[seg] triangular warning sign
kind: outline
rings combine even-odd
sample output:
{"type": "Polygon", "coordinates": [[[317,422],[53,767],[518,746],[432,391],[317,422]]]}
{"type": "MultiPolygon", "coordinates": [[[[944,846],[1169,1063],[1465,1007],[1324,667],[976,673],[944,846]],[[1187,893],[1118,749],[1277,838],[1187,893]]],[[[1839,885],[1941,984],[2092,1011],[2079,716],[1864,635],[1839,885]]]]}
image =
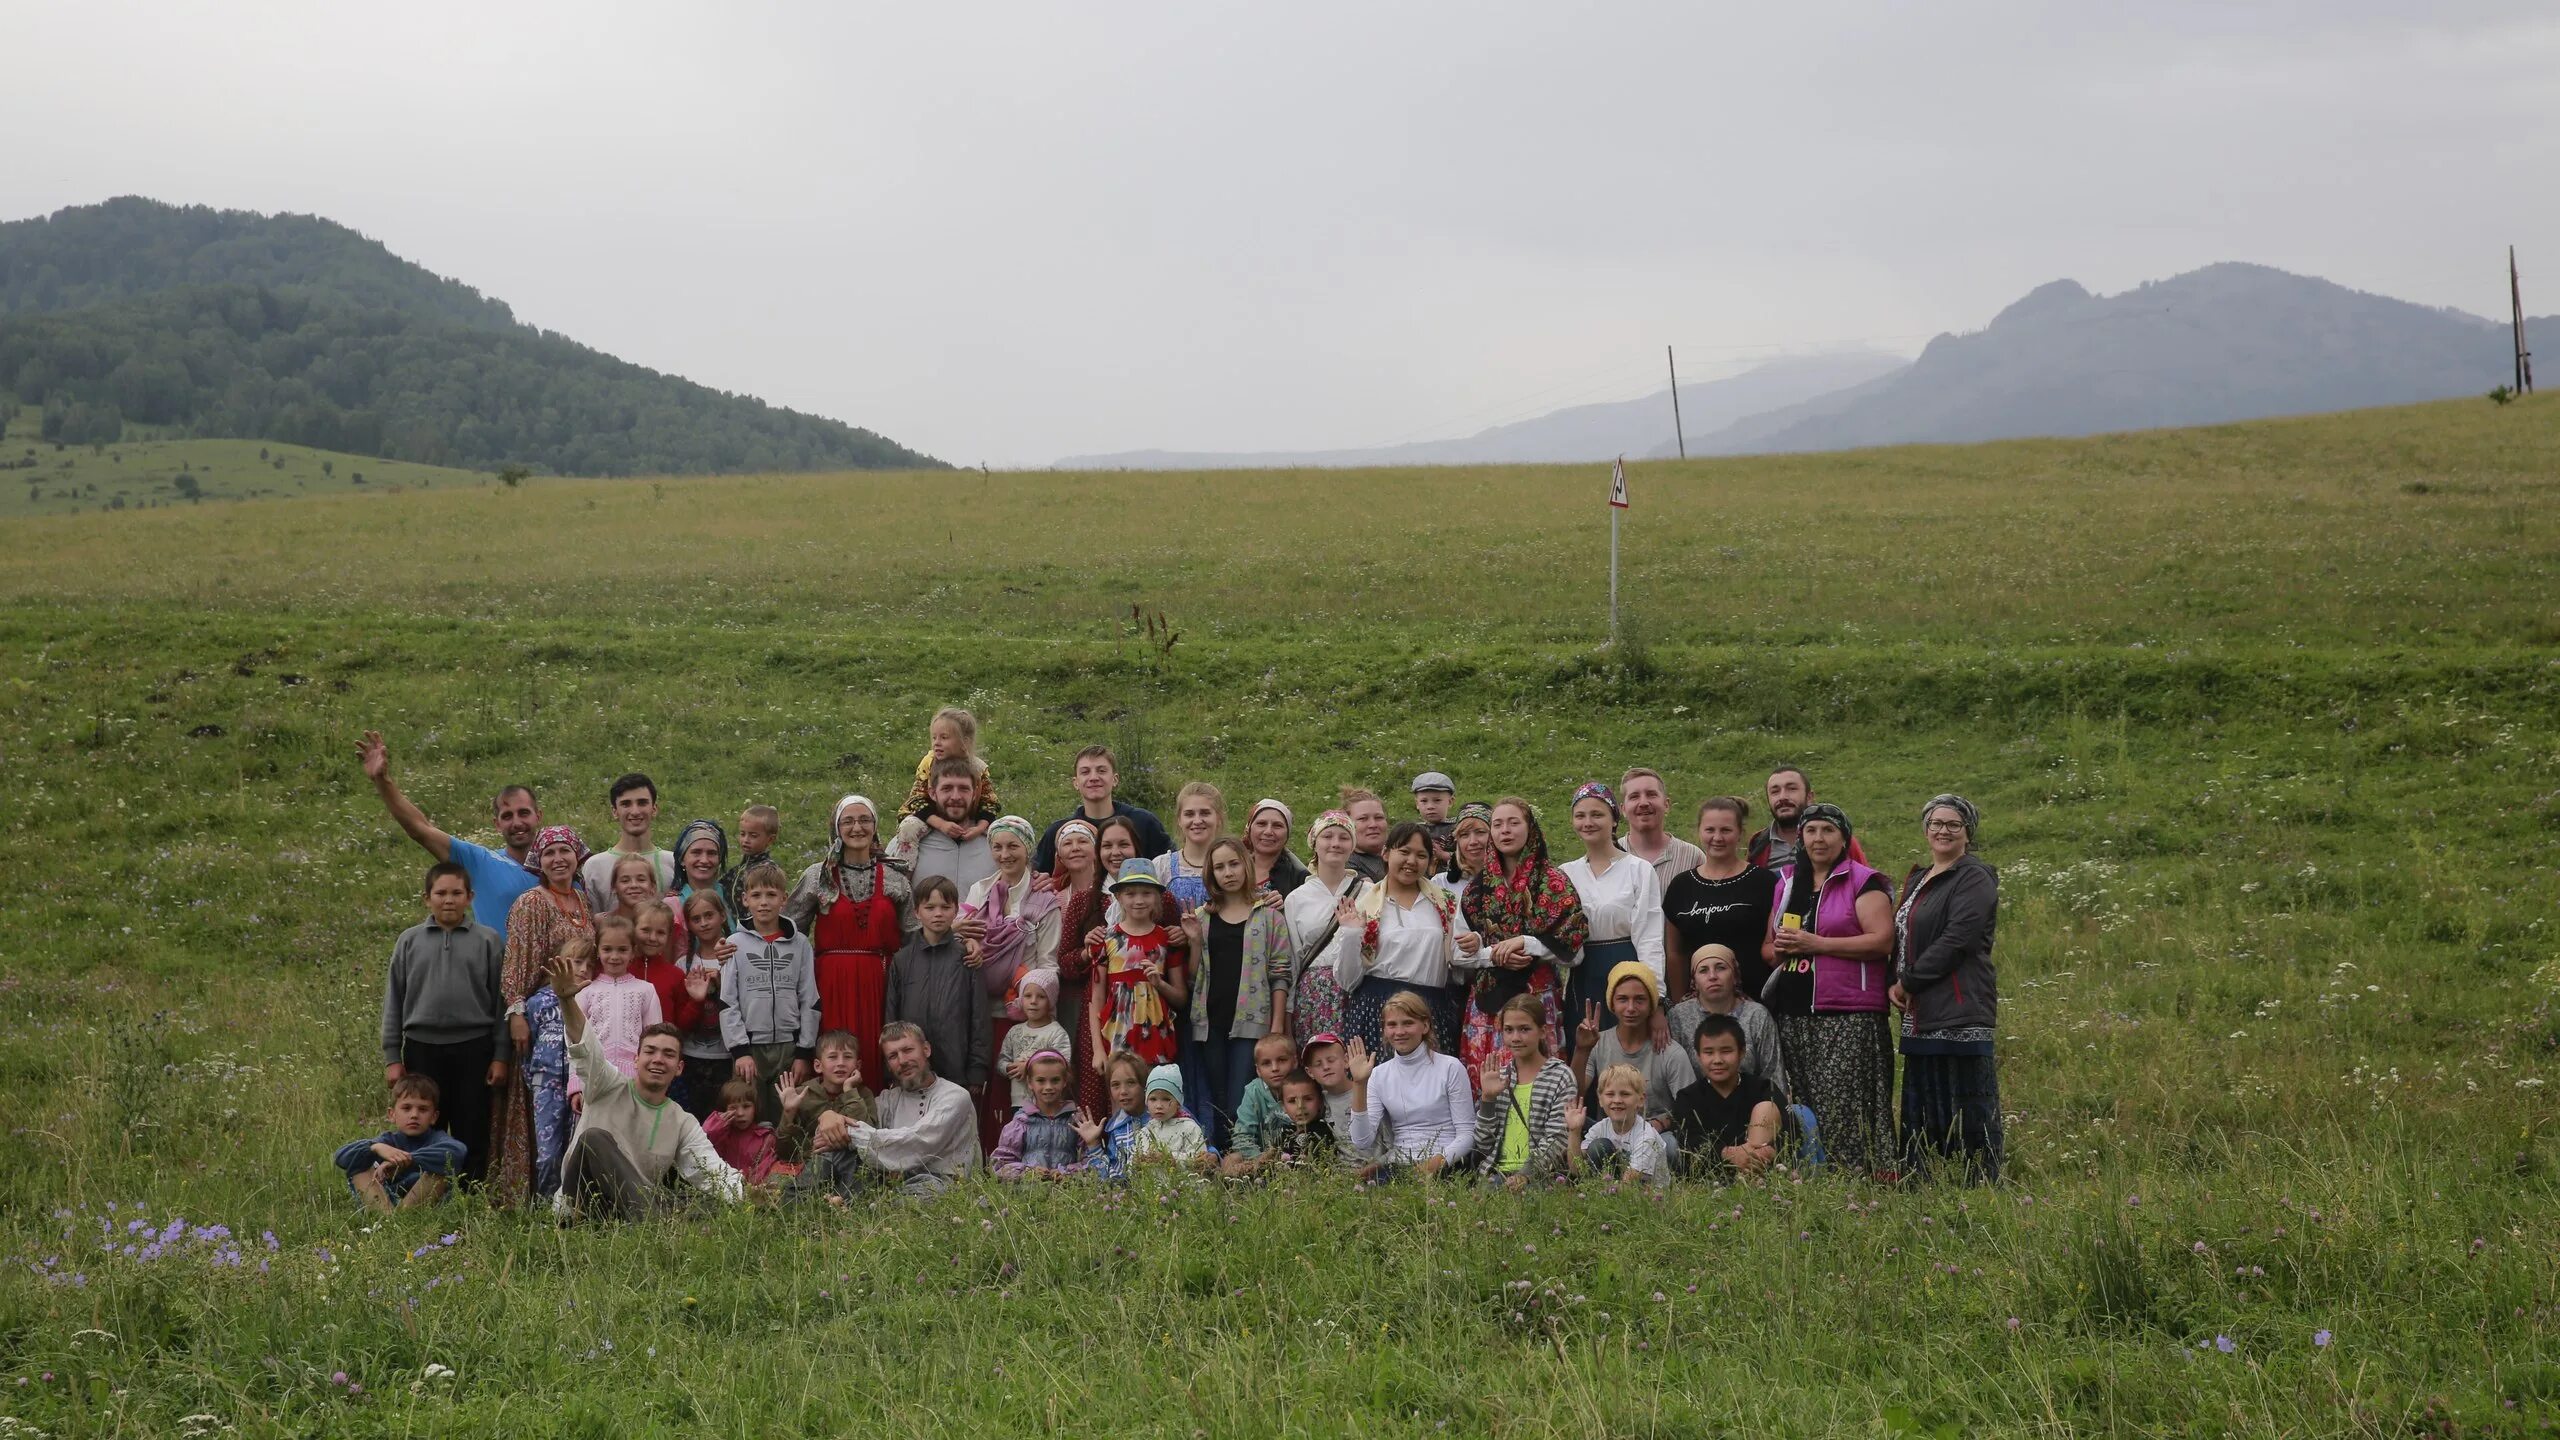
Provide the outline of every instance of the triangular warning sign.
{"type": "Polygon", "coordinates": [[[1611,506],[1622,509],[1629,508],[1629,502],[1623,458],[1619,457],[1613,464],[1611,489],[1609,502],[1611,506]]]}

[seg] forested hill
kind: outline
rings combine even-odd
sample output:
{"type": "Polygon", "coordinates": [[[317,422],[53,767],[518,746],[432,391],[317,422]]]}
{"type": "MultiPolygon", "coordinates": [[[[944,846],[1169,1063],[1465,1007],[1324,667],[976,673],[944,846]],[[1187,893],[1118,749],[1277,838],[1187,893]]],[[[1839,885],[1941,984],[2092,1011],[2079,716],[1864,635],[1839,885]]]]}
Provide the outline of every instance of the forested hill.
{"type": "Polygon", "coordinates": [[[348,228],[312,216],[268,216],[127,198],[0,226],[0,384],[44,411],[43,435],[76,443],[107,443],[147,427],[166,434],[270,440],[432,464],[486,469],[512,464],[559,473],[597,475],[935,466],[939,463],[869,431],[649,370],[517,322],[505,304],[404,260],[348,228]]]}

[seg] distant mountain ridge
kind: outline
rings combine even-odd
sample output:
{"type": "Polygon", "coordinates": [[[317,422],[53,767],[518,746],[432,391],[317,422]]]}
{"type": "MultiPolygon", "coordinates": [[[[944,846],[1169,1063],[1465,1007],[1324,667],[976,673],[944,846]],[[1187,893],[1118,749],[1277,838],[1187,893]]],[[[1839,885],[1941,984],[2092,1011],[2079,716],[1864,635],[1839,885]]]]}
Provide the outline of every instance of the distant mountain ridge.
{"type": "MultiPolygon", "coordinates": [[[[1939,336],[1909,367],[1856,388],[1748,417],[1690,444],[1691,454],[1830,450],[1917,442],[1964,442],[2030,436],[2072,436],[2401,404],[2479,394],[2511,378],[2512,348],[2507,326],[2458,311],[2418,305],[2259,265],[2224,262],[2103,298],[2066,279],[2041,286],[2004,309],[1979,333],[1939,336]]],[[[2529,321],[2530,337],[2560,321],[2529,321]]]]}
{"type": "MultiPolygon", "coordinates": [[[[1058,469],[1208,469],[1258,467],[1337,468],[1448,464],[1587,463],[1674,448],[1673,410],[1668,386],[1641,399],[1574,406],[1525,421],[1495,426],[1461,438],[1366,448],[1279,452],[1222,453],[1149,450],[1071,457],[1055,462],[1058,469]]],[[[1726,379],[1684,382],[1680,387],[1680,428],[1695,439],[1746,416],[1833,392],[1902,368],[1904,359],[1878,351],[1855,350],[1772,361],[1726,379]]]]}
{"type": "MultiPolygon", "coordinates": [[[[1694,456],[1829,450],[1885,445],[2094,434],[2402,404],[2480,394],[2512,378],[2512,346],[2506,325],[2456,310],[2419,305],[2260,265],[2228,261],[2103,297],[2066,278],[2038,286],[2000,311],[1980,332],[1939,335],[1911,362],[1868,351],[1781,362],[1726,380],[1681,388],[1687,454],[1694,456]]],[[[1139,451],[1064,459],[1058,468],[1208,468],[1595,461],[1620,453],[1657,460],[1677,454],[1666,393],[1641,400],[1566,409],[1465,437],[1369,450],[1236,453],[1139,451]]],[[[2527,321],[2528,343],[2560,377],[2560,316],[2527,321]]]]}
{"type": "Polygon", "coordinates": [[[867,430],[649,370],[517,321],[507,305],[392,254],[384,245],[318,217],[180,207],[129,197],[0,226],[0,385],[43,412],[43,437],[75,443],[112,442],[132,423],[179,435],[269,440],[435,465],[490,469],[509,464],[587,475],[936,467],[941,463],[867,430]]]}

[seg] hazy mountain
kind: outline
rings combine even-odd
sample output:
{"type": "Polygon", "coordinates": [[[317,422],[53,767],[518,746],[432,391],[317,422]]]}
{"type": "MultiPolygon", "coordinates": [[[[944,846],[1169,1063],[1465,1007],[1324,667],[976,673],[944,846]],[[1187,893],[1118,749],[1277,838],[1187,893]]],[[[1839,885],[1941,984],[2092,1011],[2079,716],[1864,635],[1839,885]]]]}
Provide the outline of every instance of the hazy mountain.
{"type": "MultiPolygon", "coordinates": [[[[1642,399],[1576,406],[1531,419],[1489,428],[1467,437],[1361,449],[1239,453],[1144,451],[1070,457],[1056,463],[1058,469],[1206,469],[1589,462],[1673,450],[1674,432],[1669,386],[1642,399]]],[[[1905,360],[1882,352],[1854,351],[1774,361],[1725,379],[1683,383],[1680,387],[1681,426],[1693,440],[1747,416],[1853,386],[1904,366],[1905,360]]]]}
{"type": "Polygon", "coordinates": [[[160,434],[268,440],[433,464],[487,469],[510,463],[576,475],[924,467],[939,463],[869,431],[649,370],[517,322],[504,304],[397,257],[379,243],[319,217],[183,208],[132,197],[0,226],[0,387],[0,402],[41,406],[43,437],[73,443],[112,443],[136,425],[160,434]]]}
{"type": "Polygon", "coordinates": [[[2261,266],[2226,262],[2102,298],[2065,279],[2039,287],[2003,311],[1980,333],[1939,336],[1909,367],[1855,387],[1751,416],[1690,443],[1691,454],[1824,450],[1912,442],[1958,442],[2024,436],[2066,436],[2358,408],[2480,394],[2511,377],[2512,351],[2506,326],[2458,311],[2420,306],[2261,266]]]}

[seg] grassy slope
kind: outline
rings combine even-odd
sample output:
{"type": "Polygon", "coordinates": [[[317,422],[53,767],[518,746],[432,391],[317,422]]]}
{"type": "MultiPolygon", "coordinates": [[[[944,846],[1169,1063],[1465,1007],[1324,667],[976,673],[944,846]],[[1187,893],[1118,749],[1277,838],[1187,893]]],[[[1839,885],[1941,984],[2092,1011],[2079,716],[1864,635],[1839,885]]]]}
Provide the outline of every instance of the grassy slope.
{"type": "Polygon", "coordinates": [[[36,460],[35,468],[0,471],[0,517],[63,516],[111,510],[120,498],[127,511],[188,506],[173,483],[181,472],[196,476],[202,501],[345,495],[356,499],[424,488],[495,486],[488,474],[253,440],[163,439],[127,441],[101,447],[56,445],[39,439],[40,414],[28,407],[13,420],[0,416],[0,461],[36,460]]]}
{"type": "Polygon", "coordinates": [[[2498,409],[2472,404],[2101,440],[1642,467],[1627,550],[1642,664],[1595,659],[1606,575],[1598,477],[1554,470],[1244,476],[839,477],[582,483],[13,522],[0,575],[22,931],[40,937],[0,982],[0,1076],[38,1104],[0,1144],[0,1251],[86,1280],[0,1279],[0,1410],[60,1432],[171,1433],[200,1411],[250,1432],[785,1430],[876,1411],[902,1429],[1294,1430],[1874,1433],[1889,1413],[1976,1430],[2375,1433],[2440,1404],[2467,1424],[2547,1417],[2560,1399],[2560,1147],[2551,1134],[2553,837],[2559,826],[2560,405],[2498,409]],[[2000,1194],[1879,1194],[1819,1181],[1773,1193],[1495,1197],[1005,1195],[814,1225],[762,1219],[573,1235],[464,1210],[429,1228],[356,1234],[314,1164],[378,1102],[372,995],[419,865],[352,773],[354,731],[390,729],[413,795],[460,825],[502,777],[543,785],[554,817],[601,829],[603,783],[631,761],[660,774],[671,818],[778,801],[796,854],[837,792],[902,788],[932,704],[976,707],[1007,795],[1044,815],[1063,806],[1065,756],[1096,735],[1149,751],[1160,783],[1198,773],[1308,809],[1330,785],[1448,767],[1468,791],[1561,796],[1572,781],[1651,760],[1685,801],[1801,758],[1896,869],[1917,849],[1909,813],[1940,787],[1975,795],[2007,882],[2001,953],[2015,1184],[2000,1194]],[[97,1257],[80,1237],[131,1203],[280,1237],[270,1269],[97,1257]],[[1161,607],[1184,634],[1167,658],[1127,633],[1127,606],[1161,607]],[[430,1361],[463,1371],[438,1409],[408,1391],[430,1361]],[[1567,1297],[1552,1322],[1505,1286],[1567,1297]]]}

